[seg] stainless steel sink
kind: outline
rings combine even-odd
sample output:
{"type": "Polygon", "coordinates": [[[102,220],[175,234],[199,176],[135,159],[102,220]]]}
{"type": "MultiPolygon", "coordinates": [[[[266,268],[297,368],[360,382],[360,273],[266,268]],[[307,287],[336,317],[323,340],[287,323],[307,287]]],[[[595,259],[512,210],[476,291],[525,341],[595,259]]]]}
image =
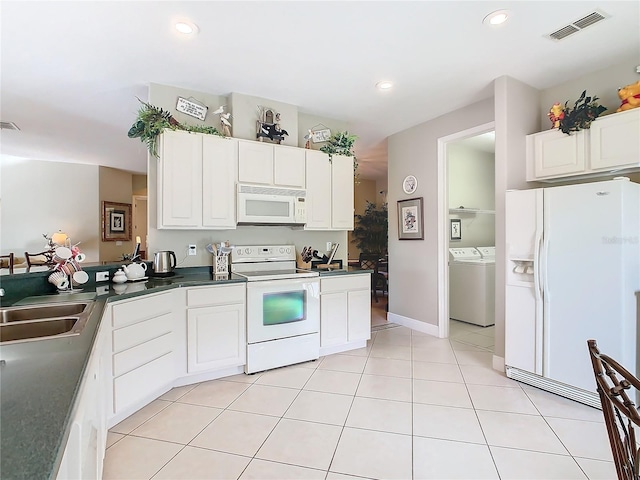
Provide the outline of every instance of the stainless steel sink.
{"type": "Polygon", "coordinates": [[[42,305],[4,308],[0,310],[0,323],[7,323],[19,321],[33,320],[37,320],[45,318],[72,316],[80,314],[88,307],[89,303],[71,303],[69,304],[54,304],[42,305]]]}
{"type": "Polygon", "coordinates": [[[8,307],[0,309],[0,343],[15,342],[44,339],[55,337],[63,337],[80,334],[86,324],[94,305],[94,302],[76,302],[74,303],[65,303],[45,304],[34,306],[8,307]]]}

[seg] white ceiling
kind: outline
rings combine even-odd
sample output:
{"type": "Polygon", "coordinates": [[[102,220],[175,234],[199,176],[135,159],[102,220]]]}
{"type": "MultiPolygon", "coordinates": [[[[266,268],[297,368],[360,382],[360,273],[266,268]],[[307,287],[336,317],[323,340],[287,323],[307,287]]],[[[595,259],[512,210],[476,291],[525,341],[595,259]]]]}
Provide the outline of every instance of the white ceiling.
{"type": "Polygon", "coordinates": [[[640,1],[507,1],[253,2],[86,1],[80,2],[4,0],[0,3],[1,23],[1,121],[16,123],[22,131],[2,130],[1,154],[27,158],[100,164],[144,173],[147,158],[143,144],[126,136],[139,106],[136,96],[145,99],[149,82],[164,84],[220,95],[236,92],[297,105],[299,111],[347,121],[351,132],[360,136],[356,146],[362,178],[386,177],[386,136],[493,95],[492,80],[506,74],[542,90],[618,62],[640,51],[640,1]],[[596,9],[606,12],[611,17],[557,43],[544,36],[596,9]],[[201,32],[193,38],[182,38],[171,26],[182,17],[197,23],[201,32]],[[488,27],[481,22],[488,13],[505,7],[511,11],[510,21],[499,27],[488,27]],[[382,94],[373,87],[382,78],[396,82],[392,90],[382,94]]]}

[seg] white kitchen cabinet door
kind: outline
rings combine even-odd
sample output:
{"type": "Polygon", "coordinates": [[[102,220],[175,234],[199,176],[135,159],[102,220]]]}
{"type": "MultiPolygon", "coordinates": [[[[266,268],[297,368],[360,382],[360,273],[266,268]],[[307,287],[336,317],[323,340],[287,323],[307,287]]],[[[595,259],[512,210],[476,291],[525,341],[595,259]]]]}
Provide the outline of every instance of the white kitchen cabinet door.
{"type": "Polygon", "coordinates": [[[368,340],[371,336],[371,289],[364,290],[356,290],[348,292],[348,341],[351,342],[361,340],[368,340]]]}
{"type": "Polygon", "coordinates": [[[246,361],[245,304],[237,304],[195,308],[188,309],[187,320],[187,349],[188,357],[187,368],[189,373],[243,365],[246,361]]]}
{"type": "Polygon", "coordinates": [[[331,194],[332,216],[332,229],[337,230],[353,230],[354,226],[354,183],[353,158],[339,155],[332,156],[332,185],[331,194]]]}
{"type": "Polygon", "coordinates": [[[246,183],[270,185],[273,183],[274,159],[274,155],[273,144],[269,144],[252,141],[246,141],[240,140],[238,146],[238,181],[241,183],[246,183]]]}
{"type": "Polygon", "coordinates": [[[570,136],[555,129],[527,136],[527,181],[533,181],[548,178],[567,176],[585,173],[587,166],[586,159],[589,136],[589,130],[582,130],[578,132],[572,132],[570,136]]]}
{"type": "Polygon", "coordinates": [[[321,348],[345,344],[348,339],[348,300],[346,291],[341,292],[321,293],[320,304],[321,313],[320,332],[320,344],[321,348]]]}
{"type": "Polygon", "coordinates": [[[57,480],[76,479],[102,479],[102,468],[107,435],[105,401],[106,394],[105,381],[104,356],[107,352],[104,346],[104,334],[99,332],[84,375],[77,400],[75,414],[71,425],[71,429],[57,476],[57,480]]]}
{"type": "Polygon", "coordinates": [[[640,109],[635,109],[601,117],[591,123],[590,165],[592,170],[612,170],[625,168],[640,167],[640,109]]]}
{"type": "Polygon", "coordinates": [[[202,202],[202,223],[203,227],[219,229],[236,229],[236,199],[235,186],[237,178],[238,158],[238,140],[206,135],[203,137],[202,154],[202,181],[203,185],[202,202]]]}
{"type": "Polygon", "coordinates": [[[328,155],[320,151],[306,150],[306,186],[307,194],[306,198],[307,218],[305,230],[327,230],[331,228],[331,165],[328,159],[328,155]]]}
{"type": "Polygon", "coordinates": [[[125,415],[142,407],[150,395],[160,392],[176,378],[176,337],[174,333],[177,307],[175,292],[170,291],[157,294],[153,294],[116,303],[111,308],[112,315],[111,322],[110,348],[111,362],[110,378],[113,390],[113,403],[110,417],[125,415]]]}
{"type": "Polygon", "coordinates": [[[166,131],[161,137],[160,159],[151,159],[157,162],[158,168],[158,228],[184,227],[200,227],[202,220],[202,135],[183,132],[166,131]]]}
{"type": "Polygon", "coordinates": [[[305,188],[305,150],[300,148],[278,145],[274,145],[274,177],[273,181],[274,185],[287,187],[300,188],[305,188]]]}

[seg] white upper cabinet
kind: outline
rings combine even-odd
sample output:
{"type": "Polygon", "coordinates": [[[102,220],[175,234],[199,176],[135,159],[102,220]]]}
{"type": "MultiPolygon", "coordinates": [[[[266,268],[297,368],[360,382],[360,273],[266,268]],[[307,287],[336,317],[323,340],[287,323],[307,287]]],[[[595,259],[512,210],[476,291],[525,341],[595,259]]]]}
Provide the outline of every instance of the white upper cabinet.
{"type": "Polygon", "coordinates": [[[354,192],[353,161],[352,157],[334,155],[330,163],[327,154],[312,150],[306,150],[307,216],[306,230],[354,230],[354,192]]]}
{"type": "Polygon", "coordinates": [[[584,130],[567,135],[556,129],[527,136],[527,161],[532,172],[528,171],[527,180],[531,181],[542,178],[563,176],[584,173],[586,166],[586,143],[589,131],[584,130]]]}
{"type": "Polygon", "coordinates": [[[640,167],[640,108],[639,108],[603,117],[592,123],[591,129],[590,159],[592,170],[629,168],[634,167],[640,167]]]}
{"type": "Polygon", "coordinates": [[[202,183],[201,179],[202,165],[202,135],[173,131],[167,131],[161,136],[160,145],[160,157],[157,161],[158,167],[158,228],[169,228],[173,227],[194,228],[201,224],[202,210],[202,183]]]}
{"type": "Polygon", "coordinates": [[[331,198],[332,192],[331,185],[332,169],[328,159],[328,155],[322,152],[313,150],[306,150],[306,181],[307,191],[306,202],[307,212],[306,230],[327,230],[331,228],[331,217],[332,205],[331,198]]]}
{"type": "Polygon", "coordinates": [[[281,186],[286,187],[305,188],[305,150],[298,148],[260,142],[239,140],[239,158],[238,179],[240,183],[246,183],[281,186]]]}
{"type": "Polygon", "coordinates": [[[331,193],[332,213],[332,229],[337,230],[353,230],[354,226],[354,181],[353,158],[339,155],[334,155],[332,159],[332,189],[331,193]]]}
{"type": "Polygon", "coordinates": [[[157,194],[158,208],[158,229],[228,229],[236,227],[235,188],[238,151],[237,140],[210,135],[189,133],[182,131],[167,131],[161,136],[160,157],[158,161],[158,190],[157,194]]]}
{"type": "Polygon", "coordinates": [[[202,208],[202,226],[208,228],[236,228],[236,195],[235,191],[238,151],[238,141],[231,139],[224,139],[209,135],[204,135],[202,149],[202,179],[203,185],[202,208]]]}
{"type": "Polygon", "coordinates": [[[527,181],[545,181],[564,180],[573,176],[590,177],[606,175],[620,170],[628,172],[640,169],[640,108],[601,117],[593,121],[590,128],[567,135],[556,129],[538,133],[527,136],[527,181]]]}

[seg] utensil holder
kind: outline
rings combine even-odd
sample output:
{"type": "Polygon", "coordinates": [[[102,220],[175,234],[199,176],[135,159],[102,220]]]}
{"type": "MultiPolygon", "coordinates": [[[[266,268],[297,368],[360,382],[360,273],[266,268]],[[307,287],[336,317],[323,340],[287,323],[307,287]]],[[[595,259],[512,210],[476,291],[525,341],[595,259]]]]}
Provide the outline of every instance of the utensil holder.
{"type": "Polygon", "coordinates": [[[214,256],[214,274],[225,274],[229,272],[229,266],[228,255],[223,255],[219,256],[214,256]]]}

